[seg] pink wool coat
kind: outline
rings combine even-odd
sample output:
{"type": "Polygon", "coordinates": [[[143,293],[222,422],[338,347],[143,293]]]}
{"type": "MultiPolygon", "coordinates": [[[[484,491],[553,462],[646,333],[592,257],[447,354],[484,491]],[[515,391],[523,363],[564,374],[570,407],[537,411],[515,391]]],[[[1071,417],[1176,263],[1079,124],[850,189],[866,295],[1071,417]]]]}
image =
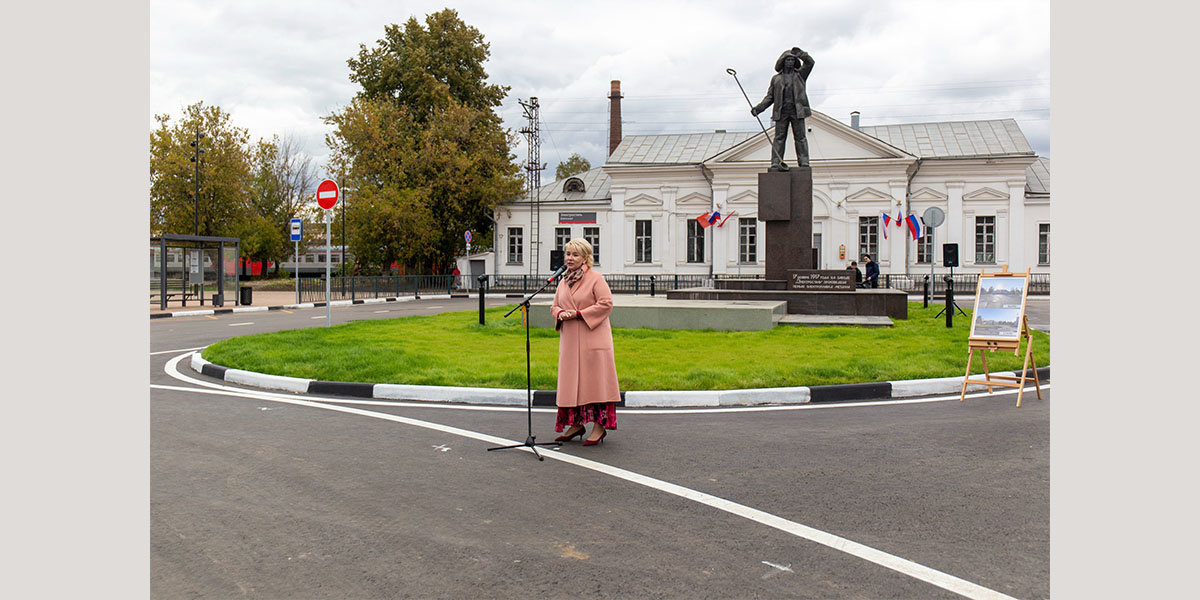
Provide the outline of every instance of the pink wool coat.
{"type": "Polygon", "coordinates": [[[609,316],[613,306],[611,290],[601,274],[588,268],[573,288],[563,282],[559,282],[551,309],[560,337],[556,404],[560,407],[570,407],[594,403],[618,402],[620,398],[609,316]],[[577,310],[581,318],[564,321],[557,321],[562,310],[577,310]]]}

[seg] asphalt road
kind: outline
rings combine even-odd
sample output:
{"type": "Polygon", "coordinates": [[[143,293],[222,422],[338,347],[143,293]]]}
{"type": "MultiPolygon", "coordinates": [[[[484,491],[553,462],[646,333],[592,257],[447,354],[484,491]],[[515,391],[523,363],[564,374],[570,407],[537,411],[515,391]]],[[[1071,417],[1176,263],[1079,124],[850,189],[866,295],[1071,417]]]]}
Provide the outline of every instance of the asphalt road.
{"type": "MultiPolygon", "coordinates": [[[[1015,406],[1015,393],[914,402],[778,407],[762,410],[619,410],[618,426],[599,447],[566,444],[541,463],[525,450],[486,451],[489,447],[524,442],[528,425],[525,409],[356,401],[241,389],[192,372],[183,358],[191,350],[234,335],[324,325],[325,308],[160,319],[151,322],[151,592],[153,598],[579,598],[868,598],[1049,597],[1049,388],[1015,406]]],[[[333,308],[333,322],[474,309],[477,299],[432,300],[333,308]]],[[[539,442],[553,439],[553,410],[537,409],[532,428],[539,442]]]]}

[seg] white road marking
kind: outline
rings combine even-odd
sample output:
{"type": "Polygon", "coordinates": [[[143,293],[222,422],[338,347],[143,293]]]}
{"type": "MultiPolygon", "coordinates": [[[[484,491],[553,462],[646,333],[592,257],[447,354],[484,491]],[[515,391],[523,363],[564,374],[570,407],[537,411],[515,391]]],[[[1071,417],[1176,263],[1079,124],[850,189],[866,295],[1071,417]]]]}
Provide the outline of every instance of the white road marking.
{"type": "Polygon", "coordinates": [[[310,319],[323,319],[327,317],[323,315],[322,316],[318,316],[310,317],[310,319]]]}
{"type": "Polygon", "coordinates": [[[441,444],[443,445],[431,446],[436,450],[438,450],[444,452],[451,450],[451,447],[444,445],[446,444],[441,444]]]}
{"type": "Polygon", "coordinates": [[[376,310],[378,311],[373,311],[375,314],[391,312],[388,310],[376,310]]]}
{"type": "Polygon", "coordinates": [[[151,356],[156,355],[190,351],[199,350],[204,347],[195,347],[197,348],[192,348],[172,350],[155,352],[150,353],[151,356]]]}
{"type": "Polygon", "coordinates": [[[790,565],[784,566],[767,561],[762,561],[762,563],[780,570],[781,571],[793,572],[790,565]]]}
{"type": "MultiPolygon", "coordinates": [[[[1016,599],[991,589],[848,539],[712,495],[599,462],[575,456],[548,448],[542,456],[608,475],[699,503],[829,547],[972,599],[1016,599]]],[[[400,423],[477,440],[496,446],[513,446],[519,442],[482,433],[401,416],[318,402],[235,388],[192,378],[178,371],[177,366],[189,353],[172,358],[164,367],[165,372],[175,379],[210,389],[206,390],[154,385],[150,387],[257,399],[338,412],[400,423]]],[[[517,445],[515,449],[529,453],[532,449],[517,445]]]]}
{"type": "Polygon", "coordinates": [[[255,324],[252,322],[244,322],[240,323],[232,323],[228,325],[231,327],[250,325],[255,324]]]}
{"type": "Polygon", "coordinates": [[[790,564],[786,566],[779,565],[765,560],[762,563],[774,568],[778,570],[774,571],[771,571],[765,574],[760,578],[767,579],[782,572],[789,572],[794,573],[790,564]]]}

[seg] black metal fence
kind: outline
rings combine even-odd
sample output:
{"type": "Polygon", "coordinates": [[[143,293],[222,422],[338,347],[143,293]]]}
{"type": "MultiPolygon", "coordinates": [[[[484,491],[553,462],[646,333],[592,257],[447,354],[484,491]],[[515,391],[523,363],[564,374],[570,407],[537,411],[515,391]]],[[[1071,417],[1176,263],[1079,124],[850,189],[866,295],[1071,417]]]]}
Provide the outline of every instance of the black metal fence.
{"type": "MultiPolygon", "coordinates": [[[[347,300],[443,294],[463,294],[476,292],[480,283],[468,275],[405,275],[401,276],[358,276],[332,277],[330,284],[330,300],[347,300]]],[[[762,275],[737,277],[714,275],[674,274],[652,275],[620,275],[608,274],[605,278],[611,290],[619,294],[650,295],[683,288],[714,287],[714,281],[721,279],[763,279],[762,275]]],[[[552,274],[541,275],[489,275],[485,277],[488,293],[527,294],[541,287],[552,274]]],[[[923,293],[923,284],[928,274],[881,274],[882,286],[915,294],[923,293]]],[[[323,302],[325,298],[325,279],[320,277],[300,278],[300,302],[323,302]]],[[[952,276],[956,293],[973,293],[977,287],[979,275],[972,273],[957,273],[952,276]]],[[[1036,273],[1030,276],[1028,295],[1050,295],[1050,274],[1036,273]]],[[[931,281],[934,295],[944,294],[946,286],[944,278],[948,273],[934,273],[931,281]]]]}
{"type": "MultiPolygon", "coordinates": [[[[882,283],[883,287],[902,290],[911,293],[918,294],[923,293],[924,281],[929,278],[932,285],[932,294],[937,295],[944,295],[946,288],[945,277],[949,274],[945,272],[939,273],[935,272],[930,279],[928,273],[922,274],[881,274],[882,283]]],[[[978,285],[979,273],[955,273],[952,277],[955,294],[973,294],[978,285]]],[[[1031,273],[1027,288],[1027,295],[1050,295],[1050,273],[1031,273]]]]}
{"type": "MultiPolygon", "coordinates": [[[[453,293],[460,290],[455,285],[455,277],[451,275],[407,275],[405,276],[358,276],[332,277],[330,281],[329,296],[331,300],[347,300],[443,294],[453,293]]],[[[300,302],[324,302],[326,297],[326,286],[324,277],[300,277],[300,302]]]]}

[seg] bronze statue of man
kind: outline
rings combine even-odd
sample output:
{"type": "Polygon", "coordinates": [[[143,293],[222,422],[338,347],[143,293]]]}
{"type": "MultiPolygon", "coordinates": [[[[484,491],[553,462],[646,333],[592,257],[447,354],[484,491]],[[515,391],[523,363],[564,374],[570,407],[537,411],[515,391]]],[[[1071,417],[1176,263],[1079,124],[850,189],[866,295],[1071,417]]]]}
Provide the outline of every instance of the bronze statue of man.
{"type": "Polygon", "coordinates": [[[788,128],[792,131],[799,166],[809,167],[809,156],[804,119],[812,115],[806,92],[806,81],[814,65],[812,56],[796,46],[780,55],[775,64],[776,74],[772,78],[766,95],[762,101],[751,109],[752,116],[756,116],[773,104],[772,120],[776,129],[773,144],[772,169],[779,171],[789,170],[782,160],[788,128]]]}

